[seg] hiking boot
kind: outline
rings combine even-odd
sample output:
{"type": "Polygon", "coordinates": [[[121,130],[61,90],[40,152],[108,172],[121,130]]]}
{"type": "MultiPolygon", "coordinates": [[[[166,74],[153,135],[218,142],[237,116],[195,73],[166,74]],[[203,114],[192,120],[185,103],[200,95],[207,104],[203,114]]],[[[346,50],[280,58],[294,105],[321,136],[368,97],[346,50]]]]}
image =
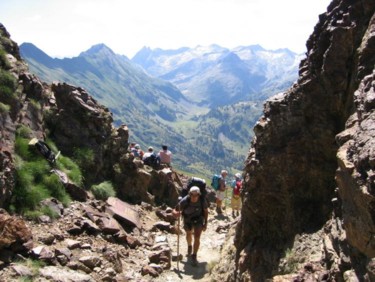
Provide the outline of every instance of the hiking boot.
{"type": "Polygon", "coordinates": [[[190,256],[192,253],[192,246],[188,246],[187,256],[190,256]]]}
{"type": "Polygon", "coordinates": [[[193,266],[197,266],[198,264],[198,263],[197,259],[196,254],[192,254],[191,257],[191,263],[193,266]]]}
{"type": "Polygon", "coordinates": [[[222,207],[217,207],[216,210],[218,214],[222,214],[223,212],[221,208],[222,207]]]}

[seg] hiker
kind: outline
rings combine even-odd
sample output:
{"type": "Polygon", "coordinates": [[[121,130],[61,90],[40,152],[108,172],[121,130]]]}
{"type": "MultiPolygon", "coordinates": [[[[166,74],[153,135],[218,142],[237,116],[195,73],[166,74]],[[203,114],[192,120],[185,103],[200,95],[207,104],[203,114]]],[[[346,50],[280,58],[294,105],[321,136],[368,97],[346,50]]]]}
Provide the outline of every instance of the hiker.
{"type": "Polygon", "coordinates": [[[186,239],[188,247],[187,255],[190,256],[192,264],[196,266],[198,264],[197,257],[198,250],[200,245],[200,241],[201,233],[207,229],[208,212],[207,201],[201,201],[200,196],[201,198],[200,187],[194,186],[190,188],[188,195],[181,199],[181,200],[173,211],[174,216],[177,217],[181,215],[183,216],[184,229],[186,233],[186,239]],[[194,236],[194,244],[193,241],[193,234],[194,236]]]}
{"type": "Polygon", "coordinates": [[[139,144],[136,144],[135,146],[135,150],[136,149],[138,153],[138,156],[142,161],[144,153],[139,144]]]}
{"type": "Polygon", "coordinates": [[[145,165],[154,166],[156,166],[158,163],[157,155],[155,153],[153,149],[154,148],[150,146],[148,149],[149,150],[145,153],[144,154],[142,159],[145,165]]]}
{"type": "Polygon", "coordinates": [[[135,148],[136,144],[137,143],[134,142],[130,143],[130,147],[129,148],[131,155],[133,155],[135,157],[139,157],[138,150],[135,148]]]}
{"type": "Polygon", "coordinates": [[[242,180],[240,172],[235,174],[235,179],[232,181],[231,186],[233,190],[232,191],[231,205],[232,211],[232,217],[239,216],[239,215],[242,204],[241,198],[242,186],[242,180]]]}
{"type": "Polygon", "coordinates": [[[226,177],[228,174],[229,173],[225,170],[222,170],[220,175],[219,186],[218,190],[216,192],[216,211],[218,214],[222,214],[222,203],[225,198],[226,186],[226,177]]]}
{"type": "Polygon", "coordinates": [[[171,166],[172,154],[170,150],[168,150],[168,146],[166,145],[162,145],[162,150],[159,151],[158,156],[160,160],[160,164],[166,164],[167,166],[171,166]]]}

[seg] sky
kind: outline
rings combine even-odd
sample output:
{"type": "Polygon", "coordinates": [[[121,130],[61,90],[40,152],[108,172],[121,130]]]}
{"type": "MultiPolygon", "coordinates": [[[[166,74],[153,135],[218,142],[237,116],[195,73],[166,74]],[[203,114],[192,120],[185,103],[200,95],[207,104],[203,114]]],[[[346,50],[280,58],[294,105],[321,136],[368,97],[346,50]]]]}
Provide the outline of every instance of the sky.
{"type": "Polygon", "coordinates": [[[0,21],[11,35],[11,39],[20,44],[27,42],[32,43],[49,55],[56,58],[75,57],[95,44],[104,43],[116,53],[132,58],[142,47],[159,48],[166,50],[215,44],[231,49],[240,46],[261,45],[264,49],[272,50],[287,48],[296,53],[306,52],[305,44],[318,20],[318,16],[326,11],[331,0],[0,0],[0,21]]]}

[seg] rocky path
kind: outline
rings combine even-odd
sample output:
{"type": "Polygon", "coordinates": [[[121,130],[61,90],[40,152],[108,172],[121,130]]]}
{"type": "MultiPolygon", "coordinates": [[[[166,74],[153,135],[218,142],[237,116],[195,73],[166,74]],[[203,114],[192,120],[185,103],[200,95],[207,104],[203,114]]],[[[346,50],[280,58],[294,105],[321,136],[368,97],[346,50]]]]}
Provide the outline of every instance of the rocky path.
{"type": "MultiPolygon", "coordinates": [[[[230,207],[221,215],[217,215],[213,206],[209,210],[209,220],[207,230],[202,234],[197,266],[193,266],[187,254],[187,246],[184,230],[179,237],[179,251],[181,260],[177,262],[177,244],[176,225],[170,225],[167,230],[157,228],[160,219],[157,215],[161,209],[145,205],[134,207],[138,210],[142,224],[142,229],[136,228],[125,236],[118,233],[113,220],[104,225],[106,214],[102,212],[104,203],[96,201],[85,203],[75,202],[65,209],[62,217],[51,222],[38,223],[31,221],[25,222],[33,234],[33,247],[27,258],[20,255],[17,260],[12,262],[5,251],[0,251],[0,281],[43,281],[57,281],[82,282],[107,281],[111,282],[134,281],[143,282],[154,281],[158,282],[173,281],[212,281],[211,270],[219,262],[221,247],[228,244],[228,232],[233,230],[232,226],[236,223],[238,218],[232,218],[230,207]],[[165,249],[174,259],[167,262],[162,258],[165,249]],[[93,221],[102,224],[100,229],[93,221]],[[158,262],[153,263],[156,256],[158,262]]],[[[169,225],[164,222],[164,227],[169,225]]]]}
{"type": "MultiPolygon", "coordinates": [[[[163,272],[161,276],[153,280],[158,282],[173,281],[211,281],[210,277],[210,273],[213,267],[219,262],[220,254],[220,250],[226,239],[228,228],[237,221],[232,215],[231,209],[229,208],[221,215],[217,215],[214,208],[212,206],[209,210],[209,217],[207,230],[202,233],[201,243],[197,258],[198,262],[198,266],[193,266],[187,254],[187,245],[185,237],[185,233],[180,236],[180,253],[183,257],[180,262],[173,261],[171,269],[168,271],[163,272]]],[[[177,235],[168,234],[167,239],[174,254],[177,252],[177,235]]]]}

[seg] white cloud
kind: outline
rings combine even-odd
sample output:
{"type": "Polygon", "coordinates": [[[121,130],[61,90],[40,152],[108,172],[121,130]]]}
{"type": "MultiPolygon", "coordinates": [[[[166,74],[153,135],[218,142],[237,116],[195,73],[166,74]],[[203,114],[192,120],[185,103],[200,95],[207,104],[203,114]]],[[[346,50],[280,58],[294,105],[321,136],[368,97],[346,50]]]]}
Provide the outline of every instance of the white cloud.
{"type": "Polygon", "coordinates": [[[184,46],[192,47],[199,45],[219,44],[224,47],[231,48],[241,45],[259,44],[268,49],[287,48],[297,52],[305,52],[305,43],[318,20],[318,15],[324,12],[330,1],[326,0],[169,0],[67,0],[63,1],[55,0],[1,0],[0,5],[0,17],[3,23],[17,43],[29,42],[33,43],[52,57],[75,56],[97,43],[105,43],[117,53],[132,57],[142,46],[148,46],[152,48],[174,49],[184,46]]]}

